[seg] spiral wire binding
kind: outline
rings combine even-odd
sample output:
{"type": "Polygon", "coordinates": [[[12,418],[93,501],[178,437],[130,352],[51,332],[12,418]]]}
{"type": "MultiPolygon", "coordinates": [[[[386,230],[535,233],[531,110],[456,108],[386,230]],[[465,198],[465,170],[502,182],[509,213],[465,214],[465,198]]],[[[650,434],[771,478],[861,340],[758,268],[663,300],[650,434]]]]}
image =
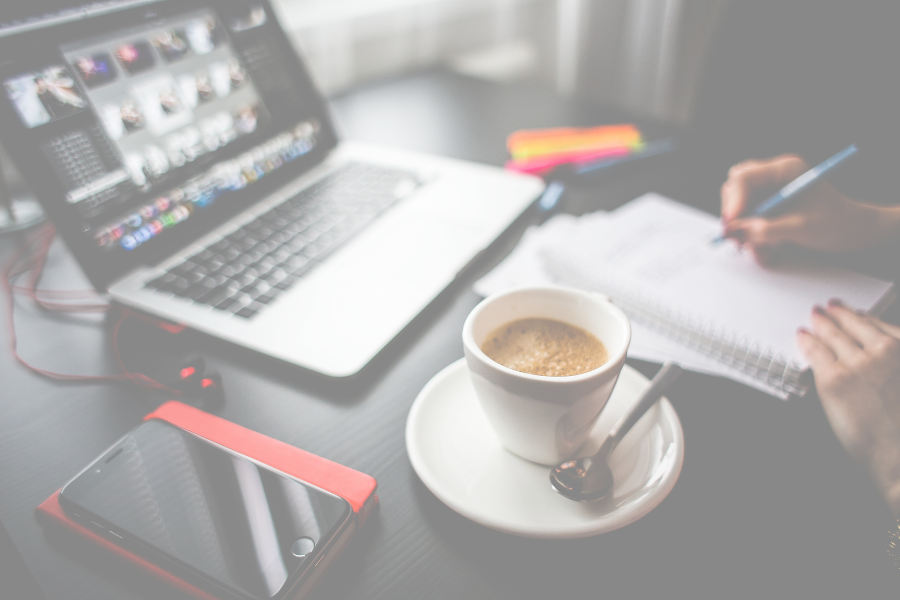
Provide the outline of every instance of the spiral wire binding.
{"type": "Polygon", "coordinates": [[[726,365],[763,381],[770,386],[788,393],[803,396],[809,391],[810,385],[804,375],[806,369],[791,359],[787,359],[767,346],[761,346],[757,341],[734,329],[727,328],[711,320],[689,312],[673,308],[636,287],[617,286],[613,281],[599,280],[586,281],[585,276],[561,264],[554,264],[557,273],[564,272],[562,280],[586,289],[601,290],[608,292],[613,300],[630,318],[647,326],[663,335],[726,365]]]}
{"type": "Polygon", "coordinates": [[[773,352],[769,346],[761,346],[759,342],[733,329],[727,329],[713,321],[685,311],[679,311],[642,295],[635,301],[630,300],[626,292],[614,299],[629,317],[688,347],[731,367],[763,381],[775,388],[801,396],[808,392],[810,386],[803,381],[804,368],[792,360],[785,359],[780,352],[773,352]]]}

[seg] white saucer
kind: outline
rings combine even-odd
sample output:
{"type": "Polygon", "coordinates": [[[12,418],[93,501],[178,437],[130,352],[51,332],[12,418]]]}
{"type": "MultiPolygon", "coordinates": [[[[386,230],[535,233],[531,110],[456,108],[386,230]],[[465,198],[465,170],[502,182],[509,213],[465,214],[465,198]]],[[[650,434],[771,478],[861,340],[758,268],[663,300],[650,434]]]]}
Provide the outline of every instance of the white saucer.
{"type": "MultiPolygon", "coordinates": [[[[549,481],[549,467],[530,462],[511,453],[502,446],[486,419],[473,389],[464,358],[436,374],[421,391],[411,408],[406,425],[406,445],[411,464],[425,485],[442,501],[458,513],[484,526],[515,535],[538,538],[574,538],[592,536],[620,528],[641,518],[659,505],[672,489],[681,471],[684,453],[684,439],[680,422],[670,402],[664,398],[645,415],[626,436],[609,458],[615,481],[611,495],[596,503],[579,503],[564,498],[553,489],[549,481]]],[[[615,389],[589,439],[579,451],[578,456],[592,455],[624,410],[648,384],[648,380],[626,364],[615,389]]]]}

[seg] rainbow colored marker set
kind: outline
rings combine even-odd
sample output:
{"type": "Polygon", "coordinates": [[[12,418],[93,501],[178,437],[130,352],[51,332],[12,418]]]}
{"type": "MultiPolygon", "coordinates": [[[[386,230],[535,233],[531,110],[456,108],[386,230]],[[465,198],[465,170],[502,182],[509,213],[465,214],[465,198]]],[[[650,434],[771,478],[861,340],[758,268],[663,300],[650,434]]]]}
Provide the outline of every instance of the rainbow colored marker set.
{"type": "Polygon", "coordinates": [[[619,124],[584,128],[557,128],[515,131],[507,137],[507,147],[511,158],[506,164],[507,169],[530,174],[543,175],[562,165],[568,164],[578,166],[609,160],[624,158],[640,150],[644,144],[640,131],[632,124],[619,124]]]}

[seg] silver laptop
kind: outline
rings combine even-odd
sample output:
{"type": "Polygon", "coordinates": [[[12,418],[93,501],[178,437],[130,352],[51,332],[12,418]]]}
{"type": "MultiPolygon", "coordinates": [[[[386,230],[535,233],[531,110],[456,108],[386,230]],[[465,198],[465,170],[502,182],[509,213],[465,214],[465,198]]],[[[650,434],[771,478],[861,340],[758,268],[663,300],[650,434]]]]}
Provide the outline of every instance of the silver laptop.
{"type": "Polygon", "coordinates": [[[339,377],[356,374],[466,267],[528,208],[544,188],[541,180],[482,165],[337,139],[326,108],[266,0],[165,0],[90,4],[35,20],[7,21],[0,28],[0,79],[5,84],[0,113],[0,135],[93,284],[118,302],[324,374],[339,377]]]}

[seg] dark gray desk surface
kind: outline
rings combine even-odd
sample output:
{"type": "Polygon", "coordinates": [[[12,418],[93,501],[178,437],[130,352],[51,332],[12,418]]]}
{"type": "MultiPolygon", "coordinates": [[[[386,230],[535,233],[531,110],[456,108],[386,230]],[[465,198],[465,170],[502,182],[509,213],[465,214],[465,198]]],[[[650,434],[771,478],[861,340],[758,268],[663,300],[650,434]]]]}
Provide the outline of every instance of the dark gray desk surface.
{"type": "MultiPolygon", "coordinates": [[[[462,356],[460,332],[465,316],[479,300],[469,286],[515,242],[515,231],[496,252],[444,294],[354,381],[331,381],[192,332],[167,337],[134,325],[121,333],[128,364],[150,371],[191,352],[199,353],[224,374],[227,400],[222,417],[373,475],[379,481],[380,508],[315,591],[314,598],[615,598],[846,597],[898,589],[887,568],[882,531],[889,518],[874,490],[837,443],[814,396],[786,403],[726,380],[688,373],[669,395],[683,423],[686,442],[684,469],[674,491],[656,510],[635,524],[596,538],[571,541],[534,541],[498,533],[471,523],[442,504],[420,482],[408,462],[403,440],[406,414],[417,393],[438,370],[462,356]]],[[[138,422],[161,399],[125,385],[60,385],[37,377],[16,365],[6,349],[9,332],[4,318],[0,338],[0,519],[48,599],[175,598],[175,593],[83,546],[49,538],[37,524],[32,509],[102,450],[138,422]]],[[[504,135],[518,127],[593,124],[610,116],[542,92],[478,82],[439,71],[366,86],[333,101],[339,127],[350,137],[498,164],[505,160],[504,135]]],[[[75,373],[112,372],[113,364],[102,319],[43,314],[26,301],[16,303],[21,352],[46,368],[75,373]]],[[[661,171],[599,187],[568,206],[573,211],[610,208],[652,188],[664,192],[671,173],[661,171]]],[[[47,268],[46,285],[80,289],[87,284],[66,250],[57,243],[47,268]]],[[[9,259],[15,239],[0,238],[0,259],[9,259]]],[[[649,375],[656,365],[632,363],[649,375]]]]}

